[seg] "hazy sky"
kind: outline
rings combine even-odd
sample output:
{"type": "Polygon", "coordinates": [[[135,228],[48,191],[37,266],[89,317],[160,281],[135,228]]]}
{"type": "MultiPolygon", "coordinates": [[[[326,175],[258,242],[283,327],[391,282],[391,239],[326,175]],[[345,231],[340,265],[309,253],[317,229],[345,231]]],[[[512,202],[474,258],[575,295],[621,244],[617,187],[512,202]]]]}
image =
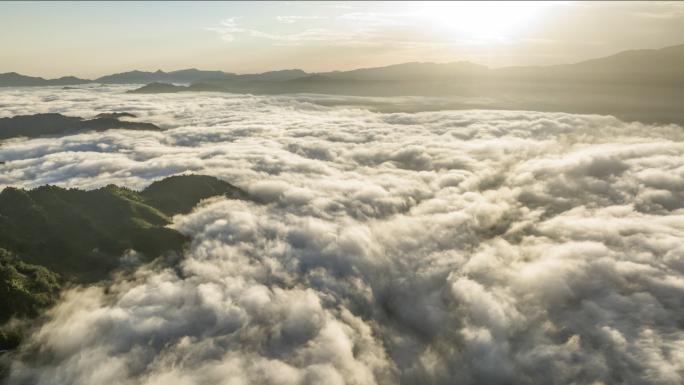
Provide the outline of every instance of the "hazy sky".
{"type": "Polygon", "coordinates": [[[255,73],[273,70],[299,68],[311,73],[379,66],[415,61],[449,62],[466,60],[494,67],[517,65],[545,65],[575,62],[608,55],[628,49],[659,48],[684,43],[684,3],[671,2],[597,3],[573,2],[468,3],[350,2],[0,2],[0,73],[11,72],[51,78],[69,75],[92,79],[103,75],[133,70],[166,71],[193,68],[241,73],[255,73]]]}

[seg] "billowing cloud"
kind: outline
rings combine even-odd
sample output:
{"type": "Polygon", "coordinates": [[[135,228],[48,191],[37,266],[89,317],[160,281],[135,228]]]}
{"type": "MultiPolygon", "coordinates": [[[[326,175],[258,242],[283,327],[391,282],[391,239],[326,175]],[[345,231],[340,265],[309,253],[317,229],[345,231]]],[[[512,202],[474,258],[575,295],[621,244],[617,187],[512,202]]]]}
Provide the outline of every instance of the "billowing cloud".
{"type": "Polygon", "coordinates": [[[379,114],[360,109],[327,108],[306,101],[315,96],[183,95],[125,95],[116,87],[65,94],[56,89],[8,90],[0,95],[6,114],[54,111],[87,117],[103,111],[128,111],[169,129],[164,132],[111,131],[6,142],[0,148],[0,157],[8,162],[0,168],[0,184],[31,187],[46,183],[93,189],[112,182],[139,189],[167,175],[191,172],[219,176],[250,192],[255,202],[209,199],[187,216],[175,216],[174,227],[193,239],[180,265],[151,264],[102,286],[70,289],[60,304],[48,312],[20,352],[13,354],[10,383],[90,384],[237,383],[296,384],[536,383],[679,384],[684,378],[684,138],[682,127],[627,124],[606,116],[482,110],[379,114]]]}

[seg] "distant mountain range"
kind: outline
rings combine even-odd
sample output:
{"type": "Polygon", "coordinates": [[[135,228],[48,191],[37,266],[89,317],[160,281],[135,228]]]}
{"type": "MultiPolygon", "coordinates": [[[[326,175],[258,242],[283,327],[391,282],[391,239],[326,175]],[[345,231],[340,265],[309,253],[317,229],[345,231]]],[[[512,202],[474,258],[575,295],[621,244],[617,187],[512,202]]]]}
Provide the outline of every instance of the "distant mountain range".
{"type": "MultiPolygon", "coordinates": [[[[684,112],[680,101],[684,99],[684,44],[656,50],[634,50],[621,52],[612,56],[565,65],[508,67],[496,69],[468,62],[443,63],[407,63],[382,67],[312,74],[299,70],[286,70],[247,75],[239,75],[218,71],[202,71],[194,69],[170,72],[147,72],[135,71],[107,76],[94,80],[99,83],[140,84],[146,85],[130,93],[223,92],[246,94],[291,94],[306,93],[340,95],[385,97],[392,96],[478,96],[463,104],[453,98],[428,104],[404,103],[398,106],[390,100],[322,100],[313,102],[333,106],[350,106],[384,112],[411,112],[452,109],[511,109],[588,114],[613,115],[625,121],[640,121],[644,123],[673,123],[684,125],[684,112]]],[[[26,77],[12,73],[0,75],[0,86],[85,84],[91,81],[69,77],[51,80],[26,77]]]]}
{"type": "Polygon", "coordinates": [[[531,66],[525,67],[508,67],[491,70],[494,78],[501,79],[530,81],[534,80],[543,82],[551,80],[573,82],[579,81],[629,84],[664,85],[684,85],[684,44],[656,50],[646,49],[625,51],[617,54],[602,58],[584,61],[576,64],[569,64],[540,67],[531,66]]]}
{"type": "Polygon", "coordinates": [[[407,63],[375,68],[368,68],[342,72],[320,73],[325,76],[340,79],[375,80],[387,80],[445,82],[502,81],[534,81],[545,82],[549,81],[564,82],[589,81],[632,83],[647,83],[651,85],[664,82],[684,85],[684,44],[656,50],[649,49],[624,51],[608,57],[584,61],[579,63],[548,66],[521,66],[490,69],[488,67],[468,62],[460,62],[439,64],[435,63],[407,63]]]}
{"type": "MultiPolygon", "coordinates": [[[[439,63],[407,63],[375,68],[367,68],[348,71],[337,71],[315,74],[334,79],[416,82],[471,82],[475,80],[520,81],[534,81],[545,82],[550,80],[563,82],[588,81],[642,83],[664,83],[684,84],[684,44],[656,50],[650,49],[625,51],[608,57],[584,61],[579,63],[549,66],[525,66],[490,69],[485,66],[467,62],[439,63]]],[[[93,81],[71,77],[49,80],[12,73],[0,74],[0,87],[17,86],[79,85],[93,82],[104,84],[148,84],[156,82],[169,83],[191,83],[206,79],[216,79],[233,80],[238,82],[255,81],[280,82],[314,75],[298,69],[274,71],[257,74],[245,74],[241,75],[220,71],[205,71],[194,69],[166,72],[160,70],[153,72],[133,71],[104,76],[93,81]]]]}

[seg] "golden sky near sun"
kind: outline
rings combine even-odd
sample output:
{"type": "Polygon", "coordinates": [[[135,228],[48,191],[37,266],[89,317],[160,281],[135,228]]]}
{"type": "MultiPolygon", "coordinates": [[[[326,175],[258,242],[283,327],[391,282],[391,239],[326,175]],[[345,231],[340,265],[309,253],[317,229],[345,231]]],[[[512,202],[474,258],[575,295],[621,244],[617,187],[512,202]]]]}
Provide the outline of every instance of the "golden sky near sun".
{"type": "Polygon", "coordinates": [[[353,69],[419,61],[441,62],[470,61],[493,67],[517,65],[547,65],[576,62],[631,49],[657,48],[684,43],[684,3],[672,2],[340,2],[96,2],[1,2],[0,7],[0,53],[0,72],[16,72],[32,76],[55,77],[70,75],[88,78],[132,70],[167,71],[189,68],[244,73],[296,68],[311,72],[353,69]]]}

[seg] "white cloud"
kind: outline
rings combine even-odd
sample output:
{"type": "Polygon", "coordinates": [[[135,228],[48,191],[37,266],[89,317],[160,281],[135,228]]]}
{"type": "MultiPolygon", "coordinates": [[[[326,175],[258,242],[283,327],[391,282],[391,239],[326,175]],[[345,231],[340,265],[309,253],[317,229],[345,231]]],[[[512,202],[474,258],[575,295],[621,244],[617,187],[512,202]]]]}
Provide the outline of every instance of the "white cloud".
{"type": "Polygon", "coordinates": [[[357,12],[353,13],[350,13],[339,16],[338,19],[348,21],[370,25],[378,26],[387,25],[409,25],[410,23],[401,20],[411,16],[410,15],[400,14],[392,14],[373,12],[357,12]]]}
{"type": "Polygon", "coordinates": [[[275,18],[279,21],[286,23],[294,23],[296,19],[297,20],[314,19],[327,19],[327,17],[323,16],[278,16],[275,18]]]}
{"type": "MultiPolygon", "coordinates": [[[[296,34],[284,35],[271,34],[255,30],[242,28],[238,28],[236,23],[237,17],[226,19],[221,22],[222,27],[210,28],[204,28],[207,30],[218,33],[222,41],[231,42],[235,40],[235,34],[244,34],[249,36],[284,41],[331,41],[348,39],[351,35],[347,33],[334,32],[324,28],[312,28],[296,34]]],[[[325,19],[325,17],[282,16],[278,16],[278,20],[287,23],[292,23],[296,19],[325,19]]]]}
{"type": "MultiPolygon", "coordinates": [[[[189,172],[216,175],[249,191],[257,202],[210,199],[189,215],[176,217],[174,227],[193,238],[184,260],[173,268],[156,265],[144,266],[132,277],[114,280],[106,295],[101,286],[68,290],[63,302],[47,313],[45,323],[30,336],[24,351],[13,358],[11,381],[18,383],[209,383],[228,382],[286,384],[323,383],[387,384],[406,383],[681,383],[684,370],[684,193],[684,135],[680,127],[627,124],[610,117],[519,111],[486,111],[478,110],[380,114],[358,109],[327,108],[309,102],[318,96],[264,96],[209,94],[122,95],[125,86],[64,93],[57,89],[14,89],[0,92],[4,115],[50,111],[89,117],[103,111],[128,111],[169,129],[162,133],[114,130],[61,137],[11,141],[0,146],[0,157],[9,161],[0,170],[0,184],[30,187],[49,182],[63,186],[93,188],[113,183],[140,189],[163,176],[189,172]]],[[[399,98],[403,104],[431,103],[427,98],[399,98]]],[[[373,98],[354,98],[360,106],[373,98]]]]}
{"type": "Polygon", "coordinates": [[[220,22],[221,27],[211,28],[205,28],[205,29],[213,32],[217,32],[222,40],[226,42],[232,42],[235,38],[234,33],[246,32],[248,30],[241,28],[237,28],[236,21],[239,17],[233,17],[224,20],[220,22]]]}

